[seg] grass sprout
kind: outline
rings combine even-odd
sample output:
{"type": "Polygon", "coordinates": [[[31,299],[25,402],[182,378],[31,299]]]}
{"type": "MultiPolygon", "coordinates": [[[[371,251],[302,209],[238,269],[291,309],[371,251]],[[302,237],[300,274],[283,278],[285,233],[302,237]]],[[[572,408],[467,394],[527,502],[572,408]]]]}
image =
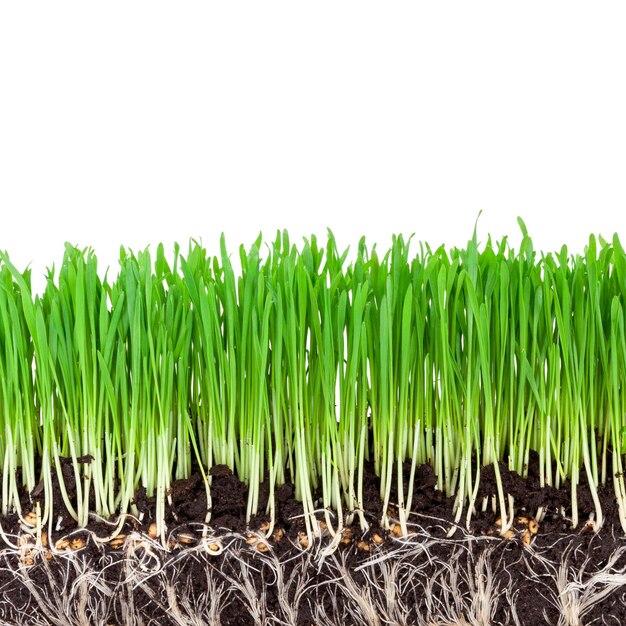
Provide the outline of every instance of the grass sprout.
{"type": "Polygon", "coordinates": [[[40,528],[53,529],[60,515],[70,516],[82,528],[94,514],[106,519],[139,514],[134,498],[139,489],[155,500],[157,535],[167,543],[166,512],[173,482],[201,473],[208,499],[206,521],[210,521],[212,466],[227,465],[247,486],[246,518],[265,513],[270,518],[269,537],[276,521],[276,489],[289,480],[303,506],[308,541],[320,535],[319,509],[327,532],[338,541],[346,520],[356,517],[364,531],[370,526],[364,513],[364,476],[371,463],[380,481],[383,527],[396,518],[405,536],[409,533],[418,468],[428,463],[434,470],[437,489],[454,498],[455,523],[469,527],[476,511],[492,507],[500,517],[502,534],[510,528],[517,510],[503,483],[501,467],[527,476],[531,454],[537,454],[541,486],[571,485],[571,526],[581,525],[578,491],[583,482],[589,488],[594,508],[592,523],[597,531],[605,522],[598,492],[608,484],[615,491],[622,528],[626,531],[626,490],[622,462],[626,446],[626,254],[617,235],[609,241],[591,236],[583,255],[570,254],[567,249],[538,255],[521,219],[522,243],[516,251],[504,240],[479,244],[476,228],[464,249],[431,248],[396,235],[385,253],[361,240],[354,254],[340,248],[330,230],[324,246],[313,236],[297,246],[282,231],[266,246],[260,237],[248,248],[240,247],[237,270],[222,236],[216,257],[192,240],[185,254],[177,245],[169,258],[160,244],[154,252],[121,249],[118,274],[100,273],[94,251],[67,245],[61,266],[48,270],[44,293],[32,293],[30,270],[19,271],[3,252],[0,261],[0,514],[34,515],[40,528]],[[481,470],[491,468],[495,478],[494,498],[479,498],[481,470]],[[260,506],[262,481],[268,481],[267,505],[260,506]],[[31,494],[26,511],[20,495],[31,494]]]}

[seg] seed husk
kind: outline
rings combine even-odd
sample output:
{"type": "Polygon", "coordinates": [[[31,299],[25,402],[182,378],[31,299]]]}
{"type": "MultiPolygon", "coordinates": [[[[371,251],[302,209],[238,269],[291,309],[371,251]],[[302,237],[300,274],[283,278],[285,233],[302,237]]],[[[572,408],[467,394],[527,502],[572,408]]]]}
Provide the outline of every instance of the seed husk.
{"type": "Polygon", "coordinates": [[[345,528],[342,532],[342,537],[341,542],[344,546],[352,542],[353,538],[353,532],[351,528],[345,528]]]}
{"type": "Polygon", "coordinates": [[[531,538],[531,534],[528,530],[524,532],[522,536],[522,540],[526,545],[530,544],[531,538]]]}
{"type": "Polygon", "coordinates": [[[221,545],[217,543],[210,543],[207,548],[209,552],[213,553],[217,553],[221,551],[221,545]]]}
{"type": "Polygon", "coordinates": [[[72,550],[79,550],[85,547],[86,544],[84,539],[80,537],[76,537],[70,540],[70,546],[72,550]]]}
{"type": "Polygon", "coordinates": [[[32,527],[36,526],[37,520],[37,516],[35,512],[31,511],[25,515],[23,519],[24,522],[28,525],[32,527]]]}
{"type": "Polygon", "coordinates": [[[377,545],[381,545],[384,541],[384,540],[378,533],[374,533],[372,537],[372,539],[377,545]]]}
{"type": "Polygon", "coordinates": [[[252,546],[256,545],[259,541],[259,538],[253,535],[251,535],[246,538],[246,543],[251,546],[252,546]]]}
{"type": "Polygon", "coordinates": [[[154,522],[150,524],[148,531],[148,536],[153,539],[157,539],[157,524],[154,522]]]}
{"type": "Polygon", "coordinates": [[[503,538],[507,540],[512,538],[515,536],[515,532],[511,529],[509,529],[503,534],[503,538]]]}
{"type": "Polygon", "coordinates": [[[60,538],[55,544],[55,549],[61,551],[62,551],[66,550],[70,548],[70,541],[66,538],[60,538]]]}
{"type": "Polygon", "coordinates": [[[391,526],[391,534],[396,537],[402,537],[402,529],[400,525],[401,524],[395,523],[391,526]]]}
{"type": "Polygon", "coordinates": [[[530,520],[528,525],[528,529],[532,535],[534,535],[538,533],[538,529],[539,525],[536,519],[534,519],[534,518],[530,520]]]}
{"type": "Polygon", "coordinates": [[[309,547],[309,541],[307,536],[305,532],[304,534],[302,531],[298,533],[298,540],[301,547],[305,549],[309,547]]]}
{"type": "Polygon", "coordinates": [[[362,551],[369,552],[370,548],[369,544],[365,541],[364,540],[360,540],[357,544],[357,548],[362,551]]]}
{"type": "Polygon", "coordinates": [[[195,536],[189,533],[181,533],[177,535],[177,538],[178,542],[187,545],[189,545],[195,542],[196,540],[195,536]]]}
{"type": "Polygon", "coordinates": [[[256,550],[263,553],[268,552],[269,548],[268,544],[263,541],[259,541],[256,546],[256,550]]]}
{"type": "Polygon", "coordinates": [[[284,536],[284,530],[281,528],[279,528],[274,531],[273,535],[272,535],[275,542],[280,542],[284,536]]]}
{"type": "Polygon", "coordinates": [[[111,540],[109,544],[111,548],[115,550],[121,548],[123,545],[125,541],[126,537],[125,535],[118,535],[118,536],[111,540]]]}

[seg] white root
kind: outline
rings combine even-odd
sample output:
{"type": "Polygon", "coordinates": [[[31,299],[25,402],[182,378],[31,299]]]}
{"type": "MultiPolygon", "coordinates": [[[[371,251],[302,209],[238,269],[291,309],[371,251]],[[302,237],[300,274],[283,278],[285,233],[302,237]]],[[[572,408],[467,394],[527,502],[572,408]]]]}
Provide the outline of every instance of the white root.
{"type": "Polygon", "coordinates": [[[336,626],[354,623],[376,626],[391,624],[402,626],[491,626],[496,610],[503,610],[505,623],[520,626],[525,616],[517,604],[524,592],[516,586],[513,569],[520,569],[533,589],[560,610],[558,626],[571,626],[586,622],[592,608],[614,595],[620,603],[619,590],[626,586],[626,545],[616,538],[616,549],[603,567],[593,571],[593,551],[601,547],[593,535],[583,544],[570,545],[568,535],[557,536],[553,545],[542,544],[537,549],[519,544],[508,550],[498,537],[475,537],[460,529],[455,539],[435,539],[427,530],[439,521],[428,519],[425,526],[414,524],[411,536],[398,538],[384,549],[362,554],[356,567],[349,559],[352,547],[326,552],[317,541],[311,549],[261,552],[248,548],[245,536],[230,534],[217,537],[208,531],[197,544],[170,551],[148,535],[129,532],[122,552],[102,551],[101,559],[92,561],[73,551],[55,554],[50,562],[36,555],[34,567],[16,567],[17,549],[8,547],[0,552],[0,580],[6,580],[9,570],[23,593],[6,595],[0,603],[0,624],[72,626],[123,624],[148,626],[157,623],[150,614],[165,614],[178,626],[219,625],[222,609],[236,598],[255,624],[296,626],[305,614],[312,622],[336,626]],[[201,592],[194,577],[199,569],[188,570],[190,562],[199,562],[205,578],[201,592]],[[121,564],[123,568],[118,581],[107,577],[108,570],[121,564]],[[217,556],[206,548],[212,542],[221,544],[217,556]],[[14,598],[29,596],[28,604],[11,603],[14,598]],[[333,602],[317,602],[321,595],[333,602]],[[555,560],[554,553],[563,553],[563,558],[555,560]]]}

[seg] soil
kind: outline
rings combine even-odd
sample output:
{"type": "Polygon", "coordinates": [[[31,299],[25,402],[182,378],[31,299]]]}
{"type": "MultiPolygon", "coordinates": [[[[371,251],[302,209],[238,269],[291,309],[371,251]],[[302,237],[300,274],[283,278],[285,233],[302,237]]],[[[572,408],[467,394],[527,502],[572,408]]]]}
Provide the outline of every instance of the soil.
{"type": "MultiPolygon", "coordinates": [[[[606,522],[598,534],[583,523],[595,511],[589,489],[584,483],[578,487],[579,528],[571,529],[571,496],[569,483],[558,490],[539,486],[538,459],[531,455],[527,479],[499,466],[505,491],[514,497],[518,518],[512,539],[498,537],[497,516],[490,505],[474,513],[470,535],[461,529],[450,538],[446,536],[453,523],[453,500],[437,490],[434,472],[428,465],[418,468],[415,476],[411,536],[402,538],[380,527],[382,508],[380,482],[369,465],[364,474],[364,515],[371,527],[363,534],[356,518],[335,551],[324,556],[319,547],[329,544],[329,537],[305,551],[302,547],[302,505],[294,499],[294,486],[285,483],[276,489],[276,529],[267,542],[249,534],[266,528],[267,516],[259,516],[245,526],[247,487],[224,466],[212,467],[210,540],[201,542],[208,502],[200,473],[173,483],[166,518],[171,540],[168,551],[145,543],[128,544],[132,532],[148,532],[154,516],[154,501],[141,489],[134,499],[142,520],[129,520],[123,531],[128,542],[115,548],[94,539],[111,533],[111,523],[94,521],[85,532],[67,518],[60,497],[56,498],[55,519],[64,518],[60,528],[47,539],[51,545],[66,536],[82,539],[85,545],[61,555],[32,551],[32,563],[14,549],[0,553],[0,624],[157,624],[161,626],[204,623],[237,626],[271,624],[359,626],[363,624],[480,624],[534,626],[541,624],[626,624],[626,587],[617,585],[575,621],[562,621],[563,607],[559,605],[558,572],[567,577],[569,597],[581,596],[584,589],[600,591],[603,579],[592,577],[600,571],[626,571],[626,541],[620,525],[616,500],[610,485],[599,491],[606,522]],[[540,506],[547,512],[536,533],[530,533],[529,521],[540,506]],[[221,544],[225,550],[213,555],[205,546],[221,544]],[[484,597],[489,615],[478,618],[484,597]],[[72,618],[79,610],[87,614],[87,622],[72,618]]],[[[496,494],[493,467],[482,468],[478,502],[489,502],[496,494]]],[[[1,518],[3,532],[14,537],[21,533],[17,515],[1,518]]],[[[76,497],[73,473],[63,471],[69,497],[76,497]]],[[[260,510],[264,510],[270,492],[266,482],[260,487],[260,510]]],[[[23,506],[28,510],[29,494],[23,493],[23,506]]],[[[31,496],[42,497],[38,486],[31,496]]]]}

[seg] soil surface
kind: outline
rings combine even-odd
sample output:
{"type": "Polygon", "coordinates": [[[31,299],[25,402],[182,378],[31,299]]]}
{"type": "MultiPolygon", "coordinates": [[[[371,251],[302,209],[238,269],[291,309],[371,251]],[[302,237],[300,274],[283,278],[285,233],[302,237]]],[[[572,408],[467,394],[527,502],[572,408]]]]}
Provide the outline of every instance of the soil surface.
{"type": "MultiPolygon", "coordinates": [[[[584,484],[578,486],[579,527],[571,529],[571,495],[568,483],[559,490],[539,487],[538,459],[531,455],[528,479],[499,467],[506,493],[514,497],[517,519],[509,540],[498,536],[498,516],[490,505],[496,493],[493,467],[482,468],[478,504],[468,534],[463,527],[449,538],[453,522],[453,500],[437,490],[433,469],[424,465],[416,471],[409,537],[397,537],[397,527],[381,528],[380,481],[367,466],[364,478],[364,516],[371,527],[363,533],[356,515],[333,551],[323,551],[331,542],[329,535],[306,547],[301,504],[295,500],[292,484],[281,485],[276,492],[276,525],[266,540],[268,517],[260,516],[245,524],[247,489],[224,465],[211,468],[211,519],[206,527],[207,497],[200,473],[173,484],[167,509],[168,549],[149,537],[155,506],[142,490],[134,498],[141,517],[127,521],[117,542],[99,542],[112,531],[112,523],[96,520],[86,529],[77,529],[64,512],[61,498],[56,498],[55,519],[63,519],[45,540],[49,547],[66,538],[75,543],[54,552],[32,545],[15,514],[1,519],[3,532],[21,547],[0,552],[0,624],[192,625],[201,623],[240,626],[259,624],[291,624],[295,626],[383,624],[481,624],[535,626],[542,624],[626,624],[626,547],[612,486],[604,487],[599,494],[606,521],[598,534],[585,522],[595,511],[589,488],[584,484]],[[546,514],[537,526],[533,519],[540,506],[546,514]]],[[[259,510],[265,510],[269,493],[268,484],[261,485],[259,510]]],[[[70,497],[76,496],[72,472],[63,472],[70,497]]],[[[24,510],[29,510],[29,494],[23,494],[24,510]]],[[[42,490],[36,487],[33,497],[39,497],[42,490]]]]}

